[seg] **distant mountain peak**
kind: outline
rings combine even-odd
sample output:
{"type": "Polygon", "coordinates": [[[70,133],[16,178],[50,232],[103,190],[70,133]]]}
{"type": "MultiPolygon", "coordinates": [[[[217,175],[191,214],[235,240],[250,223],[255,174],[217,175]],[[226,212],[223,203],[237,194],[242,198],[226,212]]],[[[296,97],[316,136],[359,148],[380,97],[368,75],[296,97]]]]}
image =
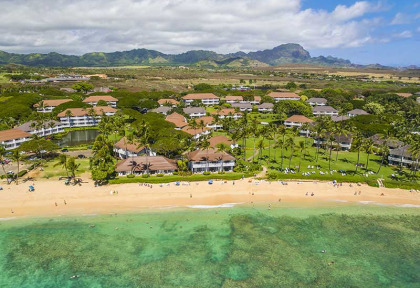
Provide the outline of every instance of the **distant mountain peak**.
{"type": "Polygon", "coordinates": [[[244,67],[252,67],[266,65],[274,66],[291,63],[305,63],[330,66],[348,66],[352,65],[350,61],[329,56],[311,57],[310,53],[299,44],[293,43],[286,43],[270,49],[246,53],[241,51],[227,54],[219,54],[213,51],[203,50],[193,50],[178,54],[165,54],[158,51],[141,48],[125,51],[121,51],[108,53],[102,52],[95,52],[87,53],[81,56],[65,55],[54,52],[46,54],[33,53],[31,54],[17,54],[0,51],[0,64],[21,64],[31,66],[59,66],[66,67],[89,66],[114,66],[137,65],[156,65],[164,63],[166,65],[191,65],[207,63],[211,63],[212,68],[216,65],[230,67],[236,67],[240,65],[244,67]]]}

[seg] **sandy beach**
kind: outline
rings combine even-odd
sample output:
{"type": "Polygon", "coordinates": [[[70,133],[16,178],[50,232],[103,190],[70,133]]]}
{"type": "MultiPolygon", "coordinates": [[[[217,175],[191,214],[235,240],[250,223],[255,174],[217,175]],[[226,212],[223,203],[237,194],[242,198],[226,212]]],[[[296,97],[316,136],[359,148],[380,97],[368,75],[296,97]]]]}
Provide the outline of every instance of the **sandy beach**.
{"type": "Polygon", "coordinates": [[[152,188],[137,184],[124,184],[95,187],[91,180],[79,186],[66,186],[62,181],[48,180],[6,185],[2,183],[3,189],[0,193],[0,218],[31,216],[79,215],[117,213],[143,211],[147,209],[178,208],[205,205],[220,205],[228,203],[234,203],[252,205],[264,205],[276,207],[289,203],[299,203],[305,206],[340,203],[380,204],[413,207],[420,207],[420,193],[401,189],[376,188],[365,185],[358,186],[354,184],[343,183],[342,186],[335,186],[330,182],[296,182],[288,181],[286,186],[279,182],[272,182],[243,179],[245,180],[229,181],[215,181],[211,186],[206,182],[183,182],[178,187],[174,183],[168,184],[153,184],[152,188]],[[35,188],[34,192],[28,192],[28,186],[33,184],[35,188]]]}

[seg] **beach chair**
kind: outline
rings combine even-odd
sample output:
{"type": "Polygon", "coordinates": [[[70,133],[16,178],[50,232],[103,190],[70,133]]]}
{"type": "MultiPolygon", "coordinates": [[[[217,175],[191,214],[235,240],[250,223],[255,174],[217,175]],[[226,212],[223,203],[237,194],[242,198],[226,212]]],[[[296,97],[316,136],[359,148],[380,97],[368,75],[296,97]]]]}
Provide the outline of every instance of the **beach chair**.
{"type": "Polygon", "coordinates": [[[34,186],[30,185],[29,188],[29,192],[34,192],[35,189],[34,186]]]}

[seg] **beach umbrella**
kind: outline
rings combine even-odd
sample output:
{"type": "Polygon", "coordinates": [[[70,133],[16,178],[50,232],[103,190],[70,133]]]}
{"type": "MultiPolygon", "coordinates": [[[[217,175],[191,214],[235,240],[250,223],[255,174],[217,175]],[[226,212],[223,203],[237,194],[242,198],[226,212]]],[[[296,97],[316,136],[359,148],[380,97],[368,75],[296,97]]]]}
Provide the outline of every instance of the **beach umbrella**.
{"type": "Polygon", "coordinates": [[[212,185],[210,184],[213,184],[213,180],[209,180],[208,183],[208,184],[212,185]]]}
{"type": "Polygon", "coordinates": [[[30,185],[29,187],[29,191],[34,191],[34,186],[30,185]]]}

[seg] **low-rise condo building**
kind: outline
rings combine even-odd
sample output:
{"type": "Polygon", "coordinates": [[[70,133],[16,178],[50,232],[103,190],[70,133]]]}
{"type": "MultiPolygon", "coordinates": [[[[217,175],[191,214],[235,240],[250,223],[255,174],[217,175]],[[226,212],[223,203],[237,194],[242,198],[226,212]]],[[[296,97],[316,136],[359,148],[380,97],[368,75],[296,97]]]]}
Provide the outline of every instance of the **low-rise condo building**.
{"type": "Polygon", "coordinates": [[[312,106],[326,106],[327,102],[327,99],[323,98],[318,98],[315,97],[311,98],[305,101],[307,103],[312,106]]]}
{"type": "Polygon", "coordinates": [[[183,108],[183,112],[189,116],[189,117],[193,118],[198,117],[202,117],[206,115],[206,110],[202,107],[185,107],[187,108],[183,108]]]}
{"type": "Polygon", "coordinates": [[[115,171],[117,172],[119,176],[128,175],[130,174],[139,175],[147,173],[152,174],[171,174],[179,169],[178,168],[175,161],[162,156],[137,156],[133,157],[129,157],[117,163],[115,171]]]}
{"type": "Polygon", "coordinates": [[[64,132],[64,129],[62,123],[57,121],[51,120],[48,121],[43,123],[39,123],[35,121],[30,121],[23,124],[17,127],[16,128],[34,135],[34,134],[41,137],[48,136],[50,135],[59,133],[64,132]]]}
{"type": "Polygon", "coordinates": [[[109,95],[99,95],[97,96],[90,96],[84,99],[83,102],[93,106],[95,107],[100,100],[104,101],[110,106],[114,108],[118,107],[117,106],[118,99],[115,98],[109,95]]]}
{"type": "Polygon", "coordinates": [[[389,154],[388,158],[389,164],[394,165],[401,165],[407,167],[409,167],[413,165],[416,161],[410,151],[410,145],[405,145],[403,146],[398,148],[392,149],[389,150],[389,154]]]}
{"type": "Polygon", "coordinates": [[[150,150],[151,149],[146,149],[146,146],[142,145],[142,144],[135,140],[130,141],[130,140],[125,137],[122,137],[114,146],[114,152],[119,158],[124,159],[131,157],[139,156],[147,153],[150,156],[154,156],[157,154],[150,150]]]}
{"type": "Polygon", "coordinates": [[[314,116],[338,116],[338,110],[337,110],[330,106],[317,106],[313,107],[313,112],[314,116]]]}
{"type": "Polygon", "coordinates": [[[184,127],[188,125],[188,124],[184,116],[178,113],[174,112],[166,117],[165,120],[172,123],[176,126],[175,130],[180,130],[184,127]]]}
{"type": "Polygon", "coordinates": [[[194,94],[188,94],[182,98],[186,105],[190,105],[194,100],[198,100],[199,101],[204,105],[218,105],[220,100],[220,98],[212,93],[196,93],[194,94]]]}
{"type": "Polygon", "coordinates": [[[189,161],[188,165],[190,170],[194,173],[199,173],[208,171],[210,172],[227,171],[225,172],[233,171],[235,164],[235,157],[225,152],[217,151],[217,149],[211,148],[207,149],[199,149],[194,151],[187,154],[187,157],[189,161]]]}
{"type": "Polygon", "coordinates": [[[370,114],[365,111],[361,109],[354,109],[350,111],[347,114],[348,117],[353,117],[361,115],[368,115],[370,114]]]}
{"type": "Polygon", "coordinates": [[[9,130],[4,130],[0,131],[0,145],[4,147],[7,151],[8,150],[14,149],[18,147],[23,143],[30,140],[32,135],[30,133],[23,131],[19,129],[7,129],[9,130]]]}
{"type": "Polygon", "coordinates": [[[103,115],[108,116],[113,116],[118,111],[112,107],[106,106],[96,106],[98,107],[84,108],[73,108],[67,109],[57,115],[62,123],[63,127],[77,127],[96,126],[100,122],[103,115]]]}
{"type": "Polygon", "coordinates": [[[264,113],[273,112],[274,104],[272,103],[263,103],[257,106],[259,112],[264,113]]]}
{"type": "Polygon", "coordinates": [[[293,92],[272,92],[268,94],[268,96],[273,98],[276,102],[281,101],[288,100],[292,100],[296,101],[300,100],[300,96],[293,92]]]}
{"type": "Polygon", "coordinates": [[[285,127],[288,128],[298,128],[299,130],[299,134],[302,135],[308,136],[310,132],[309,129],[299,129],[303,125],[306,123],[311,123],[315,122],[311,119],[310,119],[303,115],[293,115],[285,120],[284,123],[285,127]]]}

